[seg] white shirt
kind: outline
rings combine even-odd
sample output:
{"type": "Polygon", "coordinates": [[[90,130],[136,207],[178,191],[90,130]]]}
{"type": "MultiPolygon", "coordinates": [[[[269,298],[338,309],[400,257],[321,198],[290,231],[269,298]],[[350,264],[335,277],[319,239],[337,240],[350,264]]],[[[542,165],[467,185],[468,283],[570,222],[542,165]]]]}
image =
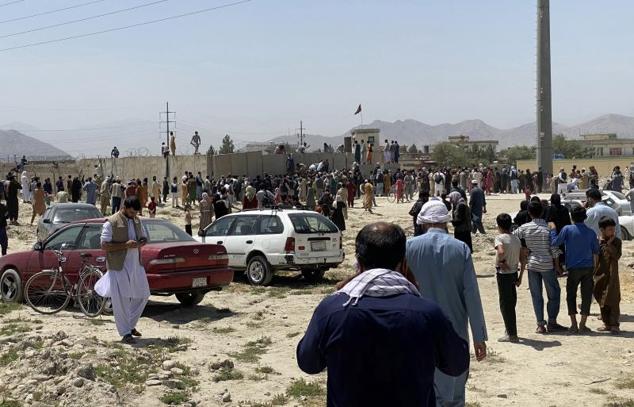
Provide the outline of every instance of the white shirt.
{"type": "MultiPolygon", "coordinates": [[[[150,295],[149,286],[146,273],[144,267],[140,264],[139,257],[139,250],[136,248],[127,250],[122,271],[109,271],[99,280],[95,286],[95,291],[103,297],[112,297],[117,295],[124,298],[148,298],[150,295]]],[[[112,242],[112,224],[108,221],[104,223],[101,236],[101,243],[112,242]]],[[[142,237],[146,237],[144,229],[141,228],[142,236],[136,236],[133,220],[128,218],[128,240],[137,240],[142,237]]]]}

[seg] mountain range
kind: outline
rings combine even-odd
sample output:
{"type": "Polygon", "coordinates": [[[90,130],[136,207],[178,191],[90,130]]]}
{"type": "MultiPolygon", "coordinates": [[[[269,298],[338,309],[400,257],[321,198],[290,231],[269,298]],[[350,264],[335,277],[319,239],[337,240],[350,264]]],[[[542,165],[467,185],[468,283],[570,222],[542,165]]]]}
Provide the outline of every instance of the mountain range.
{"type": "MultiPolygon", "coordinates": [[[[504,148],[516,145],[535,145],[537,130],[536,122],[529,123],[509,129],[502,129],[494,127],[478,119],[468,120],[457,123],[444,123],[436,125],[431,125],[412,119],[389,122],[376,120],[367,125],[360,126],[356,128],[376,128],[381,130],[381,145],[384,139],[398,140],[400,145],[407,145],[416,144],[417,146],[430,145],[445,141],[449,136],[462,135],[468,136],[473,140],[499,140],[499,148],[504,148]]],[[[606,114],[590,121],[570,126],[553,122],[553,134],[562,134],[570,138],[578,138],[580,134],[593,133],[617,133],[619,138],[634,138],[634,117],[614,114],[606,114]]],[[[314,136],[308,137],[308,142],[314,148],[319,148],[325,143],[331,144],[335,147],[343,143],[343,138],[350,135],[352,129],[341,135],[333,137],[314,136]]],[[[272,140],[276,142],[283,142],[296,143],[296,136],[282,136],[272,140]]]]}
{"type": "MultiPolygon", "coordinates": [[[[111,148],[116,145],[123,156],[159,154],[161,142],[165,140],[165,133],[160,133],[156,122],[144,120],[129,119],[116,122],[102,124],[89,128],[46,130],[39,129],[24,123],[12,123],[0,126],[0,128],[14,131],[0,131],[0,140],[3,150],[1,154],[20,155],[26,152],[32,155],[62,155],[66,152],[74,157],[83,157],[109,156],[111,148]]],[[[398,140],[401,145],[415,144],[420,147],[446,141],[448,136],[467,135],[473,140],[499,139],[499,149],[515,145],[535,145],[536,135],[536,123],[534,122],[507,129],[496,128],[478,119],[432,125],[410,119],[391,122],[376,120],[359,128],[378,128],[381,132],[381,139],[398,140]]],[[[580,134],[591,133],[617,133],[619,138],[634,138],[634,117],[615,114],[607,114],[589,121],[575,125],[569,126],[553,122],[553,134],[562,134],[571,138],[578,138],[580,134]]],[[[202,138],[201,152],[205,152],[211,142],[216,148],[221,144],[222,132],[196,127],[181,122],[176,129],[177,141],[177,153],[192,154],[193,148],[188,144],[194,130],[198,130],[202,138]]],[[[324,142],[336,147],[343,143],[343,138],[350,134],[351,129],[338,136],[307,135],[306,140],[312,150],[322,148],[324,142]]],[[[274,137],[267,142],[297,144],[297,135],[274,137]]],[[[249,142],[233,138],[237,149],[245,145],[249,142]]]]}
{"type": "Polygon", "coordinates": [[[31,159],[48,158],[52,158],[60,160],[72,158],[68,153],[49,144],[15,130],[0,130],[0,145],[2,148],[0,151],[0,160],[12,162],[15,160],[19,161],[22,155],[26,155],[31,159]]]}

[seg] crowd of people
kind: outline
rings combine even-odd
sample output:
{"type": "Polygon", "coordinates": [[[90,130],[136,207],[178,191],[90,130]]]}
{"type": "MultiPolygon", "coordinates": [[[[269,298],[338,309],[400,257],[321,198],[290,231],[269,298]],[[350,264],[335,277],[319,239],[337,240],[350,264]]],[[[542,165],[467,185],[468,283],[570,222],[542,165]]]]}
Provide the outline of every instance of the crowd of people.
{"type": "MultiPolygon", "coordinates": [[[[378,196],[393,195],[396,203],[410,202],[418,196],[409,212],[413,220],[413,237],[408,239],[400,226],[383,222],[366,225],[356,237],[357,273],[339,284],[337,294],[326,298],[318,307],[296,352],[300,369],[312,374],[328,368],[328,399],[332,405],[376,404],[377,392],[367,392],[367,382],[356,384],[344,379],[362,370],[374,381],[389,371],[392,379],[404,384],[397,395],[400,405],[425,404],[464,405],[464,391],[468,375],[469,325],[477,361],[486,358],[487,331],[472,257],[472,234],[485,234],[486,197],[493,193],[526,195],[514,217],[504,213],[496,215],[495,264],[500,310],[506,333],[498,341],[519,343],[516,319],[517,291],[526,273],[538,334],[558,332],[587,333],[592,296],[598,301],[603,325],[596,330],[618,334],[620,291],[618,273],[621,245],[618,213],[602,202],[597,169],[561,171],[555,176],[503,167],[422,168],[416,171],[398,169],[398,154],[390,155],[388,163],[363,174],[358,161],[349,169],[330,170],[327,160],[307,167],[290,162],[286,174],[274,175],[209,177],[187,171],[182,176],[123,180],[118,177],[61,176],[54,182],[22,173],[18,181],[16,173],[9,173],[0,191],[8,205],[0,204],[0,242],[6,255],[6,220],[17,225],[19,200],[33,205],[32,222],[52,201],[98,203],[103,214],[111,216],[107,224],[126,224],[131,237],[139,215],[155,216],[159,204],[183,209],[187,233],[192,234],[192,211],[199,211],[199,230],[234,210],[277,208],[299,208],[320,211],[344,231],[349,209],[361,198],[364,210],[372,212],[378,196]],[[587,208],[577,207],[571,213],[561,202],[562,195],[575,188],[585,189],[587,208]],[[561,292],[559,278],[565,278],[568,328],[558,323],[561,292]],[[550,201],[541,199],[534,194],[551,191],[550,201]],[[577,321],[577,290],[581,291],[580,317],[577,321]],[[376,341],[392,352],[377,353],[376,341]],[[453,236],[449,236],[449,224],[453,225],[453,236]],[[335,346],[322,346],[334,340],[335,346]]],[[[140,335],[135,326],[149,295],[144,284],[133,307],[119,297],[114,316],[129,322],[116,324],[126,343],[140,335]]],[[[139,275],[138,267],[115,253],[123,243],[105,231],[102,237],[109,259],[139,275]]],[[[616,166],[606,186],[620,191],[625,177],[616,166]]],[[[107,295],[119,280],[102,281],[98,290],[107,295]]],[[[124,249],[136,253],[141,244],[129,240],[124,249]]]]}

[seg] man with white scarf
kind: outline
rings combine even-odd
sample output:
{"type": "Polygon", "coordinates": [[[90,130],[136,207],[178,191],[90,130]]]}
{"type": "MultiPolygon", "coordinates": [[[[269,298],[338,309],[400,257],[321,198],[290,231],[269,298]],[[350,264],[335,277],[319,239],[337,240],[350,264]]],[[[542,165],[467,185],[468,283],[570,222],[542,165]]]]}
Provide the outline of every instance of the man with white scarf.
{"type": "MultiPolygon", "coordinates": [[[[469,247],[464,243],[447,234],[447,223],[452,219],[443,201],[432,200],[423,205],[416,222],[423,226],[424,234],[407,240],[406,259],[411,271],[420,285],[422,297],[437,303],[451,321],[455,330],[465,341],[469,340],[468,325],[470,323],[476,358],[479,362],[486,357],[486,346],[487,334],[479,290],[469,247]]],[[[457,377],[450,376],[437,369],[435,377],[435,390],[438,407],[465,406],[465,388],[468,375],[468,371],[457,377]]]]}
{"type": "Polygon", "coordinates": [[[107,273],[95,284],[95,291],[102,297],[111,298],[112,306],[115,322],[118,332],[122,337],[122,342],[129,344],[135,343],[134,336],[142,336],[136,328],[137,323],[142,314],[150,294],[148,280],[140,256],[141,247],[146,244],[147,240],[143,227],[137,215],[141,208],[139,199],[135,197],[128,197],[124,202],[123,208],[118,212],[112,215],[104,224],[101,236],[102,249],[106,251],[107,273]]]}
{"type": "Polygon", "coordinates": [[[436,368],[448,375],[459,376],[469,368],[468,343],[457,334],[452,325],[437,305],[421,297],[405,261],[406,236],[398,225],[380,222],[367,225],[357,235],[355,243],[359,273],[340,284],[340,290],[323,300],[316,309],[305,335],[297,347],[298,366],[306,373],[316,374],[328,368],[328,406],[434,406],[436,402],[434,391],[434,373],[436,368]]]}

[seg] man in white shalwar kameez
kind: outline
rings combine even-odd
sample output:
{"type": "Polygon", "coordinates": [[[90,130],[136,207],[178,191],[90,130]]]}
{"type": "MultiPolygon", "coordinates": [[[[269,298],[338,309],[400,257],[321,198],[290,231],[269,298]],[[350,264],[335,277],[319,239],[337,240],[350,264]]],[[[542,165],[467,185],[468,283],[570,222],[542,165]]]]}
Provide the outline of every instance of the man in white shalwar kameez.
{"type": "Polygon", "coordinates": [[[137,197],[129,197],[124,202],[122,209],[110,217],[103,227],[101,237],[102,248],[106,251],[107,263],[107,273],[95,285],[96,292],[103,297],[111,298],[114,317],[117,329],[124,343],[135,343],[134,336],[141,336],[140,332],[136,330],[137,323],[142,314],[150,294],[148,280],[143,266],[140,261],[140,248],[146,243],[147,238],[137,214],[140,209],[140,203],[137,197]]]}
{"type": "Polygon", "coordinates": [[[31,202],[31,196],[30,179],[28,175],[27,171],[23,171],[21,176],[22,194],[23,199],[23,203],[31,202]]]}

